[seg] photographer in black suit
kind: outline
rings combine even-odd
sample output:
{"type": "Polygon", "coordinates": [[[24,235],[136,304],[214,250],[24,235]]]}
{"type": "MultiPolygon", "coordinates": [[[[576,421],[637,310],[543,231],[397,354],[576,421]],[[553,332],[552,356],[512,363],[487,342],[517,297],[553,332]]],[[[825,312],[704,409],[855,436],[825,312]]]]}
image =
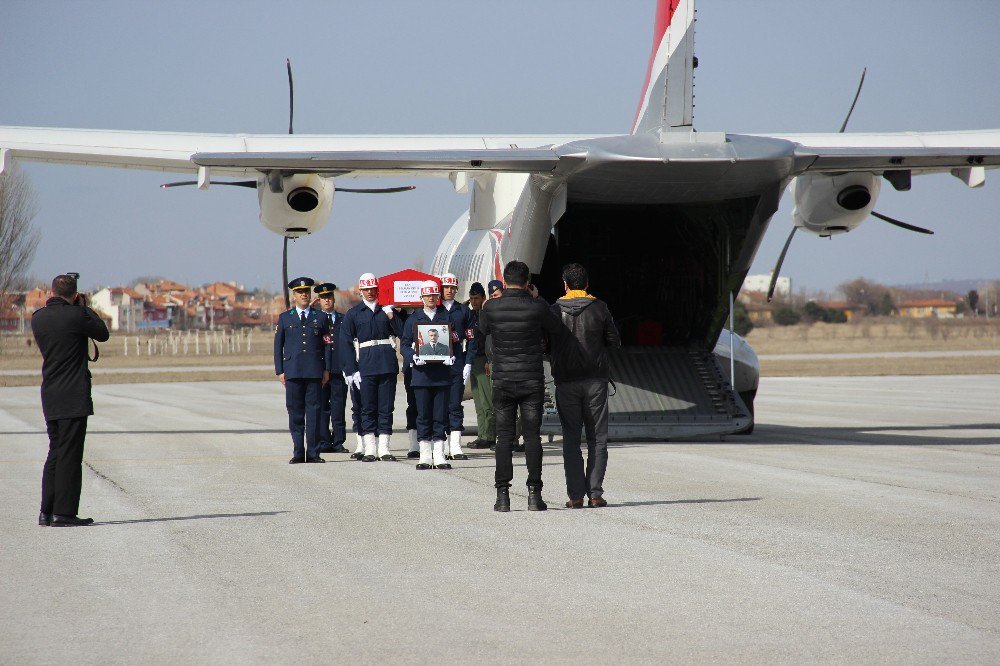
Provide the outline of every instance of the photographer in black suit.
{"type": "Polygon", "coordinates": [[[43,469],[41,510],[38,525],[65,526],[90,525],[94,519],[77,517],[82,483],[82,461],[88,416],[94,414],[91,393],[91,375],[88,369],[88,348],[90,339],[101,342],[109,340],[109,331],[99,315],[87,306],[85,297],[77,292],[77,274],[58,275],[52,282],[52,296],[43,307],[33,313],[31,323],[32,331],[43,358],[41,395],[42,407],[49,438],[49,453],[43,469]]]}

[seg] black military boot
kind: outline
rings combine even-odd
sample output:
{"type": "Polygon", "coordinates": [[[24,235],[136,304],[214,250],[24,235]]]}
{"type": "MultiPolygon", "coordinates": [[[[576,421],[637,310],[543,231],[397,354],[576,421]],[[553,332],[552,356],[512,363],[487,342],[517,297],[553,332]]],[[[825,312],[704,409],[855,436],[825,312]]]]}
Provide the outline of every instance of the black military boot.
{"type": "Polygon", "coordinates": [[[528,487],[528,511],[543,511],[547,510],[547,504],[542,499],[540,487],[528,487]]]}
{"type": "Polygon", "coordinates": [[[509,486],[497,487],[497,500],[494,506],[494,510],[498,512],[509,512],[510,510],[509,486]]]}

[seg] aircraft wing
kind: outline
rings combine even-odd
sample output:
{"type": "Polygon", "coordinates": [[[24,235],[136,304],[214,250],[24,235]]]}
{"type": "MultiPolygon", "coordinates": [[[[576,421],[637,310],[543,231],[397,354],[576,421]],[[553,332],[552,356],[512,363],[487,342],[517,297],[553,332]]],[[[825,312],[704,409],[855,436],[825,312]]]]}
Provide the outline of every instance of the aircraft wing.
{"type": "Polygon", "coordinates": [[[365,175],[439,175],[454,171],[552,172],[560,159],[550,148],[587,137],[563,135],[486,136],[482,135],[446,136],[423,135],[395,136],[210,134],[18,127],[0,127],[0,169],[12,160],[73,164],[190,173],[202,166],[211,167],[213,175],[246,176],[277,169],[293,172],[365,175]]]}
{"type": "Polygon", "coordinates": [[[1000,130],[985,130],[944,132],[859,133],[828,133],[777,135],[767,135],[771,138],[786,140],[796,144],[795,157],[811,159],[805,171],[838,172],[865,171],[877,172],[900,170],[909,170],[915,173],[946,172],[959,169],[976,167],[995,168],[1000,166],[1000,130]]]}

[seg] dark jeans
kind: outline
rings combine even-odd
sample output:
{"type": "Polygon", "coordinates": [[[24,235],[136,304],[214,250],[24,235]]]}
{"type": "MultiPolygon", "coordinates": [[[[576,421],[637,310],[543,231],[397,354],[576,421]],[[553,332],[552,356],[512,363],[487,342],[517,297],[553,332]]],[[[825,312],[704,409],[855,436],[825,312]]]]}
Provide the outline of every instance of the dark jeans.
{"type": "Polygon", "coordinates": [[[593,498],[603,497],[603,482],[608,462],[608,382],[603,379],[586,379],[557,383],[556,388],[556,401],[563,434],[563,456],[568,495],[570,499],[581,499],[586,495],[593,498]],[[588,454],[585,474],[581,448],[581,430],[586,432],[588,454]]]}
{"type": "Polygon", "coordinates": [[[511,448],[515,442],[516,432],[517,412],[520,407],[522,435],[524,440],[526,464],[528,471],[527,486],[542,488],[542,451],[540,433],[541,416],[544,393],[544,384],[542,380],[524,381],[508,381],[493,379],[493,402],[496,419],[497,433],[495,487],[509,487],[513,477],[513,472],[511,448]]]}
{"type": "Polygon", "coordinates": [[[49,452],[43,468],[42,487],[41,512],[75,517],[78,513],[82,481],[82,461],[87,424],[87,416],[77,418],[52,420],[46,422],[49,439],[49,452]]]}

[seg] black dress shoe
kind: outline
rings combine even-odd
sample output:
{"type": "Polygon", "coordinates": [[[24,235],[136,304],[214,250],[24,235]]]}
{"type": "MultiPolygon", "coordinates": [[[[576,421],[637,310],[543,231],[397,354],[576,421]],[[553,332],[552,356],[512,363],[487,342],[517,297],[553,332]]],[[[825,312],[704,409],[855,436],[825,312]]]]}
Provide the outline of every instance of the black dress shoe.
{"type": "Polygon", "coordinates": [[[355,452],[356,453],[352,453],[350,457],[353,459],[358,460],[363,460],[364,456],[364,454],[363,453],[355,452]]]}
{"type": "Polygon", "coordinates": [[[442,469],[446,470],[448,469],[452,469],[452,465],[448,463],[441,463],[443,464],[435,465],[435,469],[442,469]]]}
{"type": "Polygon", "coordinates": [[[52,521],[52,514],[50,513],[40,512],[39,516],[38,521],[39,526],[49,526],[52,521]]]}
{"type": "Polygon", "coordinates": [[[329,452],[336,453],[349,453],[348,449],[347,449],[341,444],[336,444],[331,446],[331,451],[329,452]]]}
{"type": "Polygon", "coordinates": [[[294,457],[289,460],[289,464],[298,464],[306,462],[305,458],[299,457],[294,457]]]}
{"type": "Polygon", "coordinates": [[[433,465],[429,463],[419,463],[415,466],[417,470],[423,470],[432,469],[433,465]]]}
{"type": "Polygon", "coordinates": [[[396,461],[397,459],[394,455],[390,454],[387,454],[382,456],[378,459],[381,461],[396,461]]]}
{"type": "Polygon", "coordinates": [[[70,516],[54,514],[51,521],[51,526],[58,527],[87,526],[93,524],[94,520],[91,518],[80,518],[76,516],[70,516]]]}
{"type": "Polygon", "coordinates": [[[421,456],[420,455],[419,451],[409,451],[407,454],[407,458],[410,459],[417,459],[421,456]]]}
{"type": "Polygon", "coordinates": [[[364,462],[373,462],[377,460],[376,456],[372,455],[365,455],[360,459],[364,462]]]}
{"type": "Polygon", "coordinates": [[[510,506],[509,487],[503,487],[497,488],[497,499],[493,509],[498,512],[510,512],[510,506]]]}
{"type": "Polygon", "coordinates": [[[456,454],[452,456],[451,457],[452,460],[469,460],[469,458],[467,454],[462,453],[460,454],[456,454]]]}
{"type": "Polygon", "coordinates": [[[306,462],[309,463],[323,463],[327,462],[323,458],[319,456],[317,456],[313,457],[307,458],[306,462]]]}

